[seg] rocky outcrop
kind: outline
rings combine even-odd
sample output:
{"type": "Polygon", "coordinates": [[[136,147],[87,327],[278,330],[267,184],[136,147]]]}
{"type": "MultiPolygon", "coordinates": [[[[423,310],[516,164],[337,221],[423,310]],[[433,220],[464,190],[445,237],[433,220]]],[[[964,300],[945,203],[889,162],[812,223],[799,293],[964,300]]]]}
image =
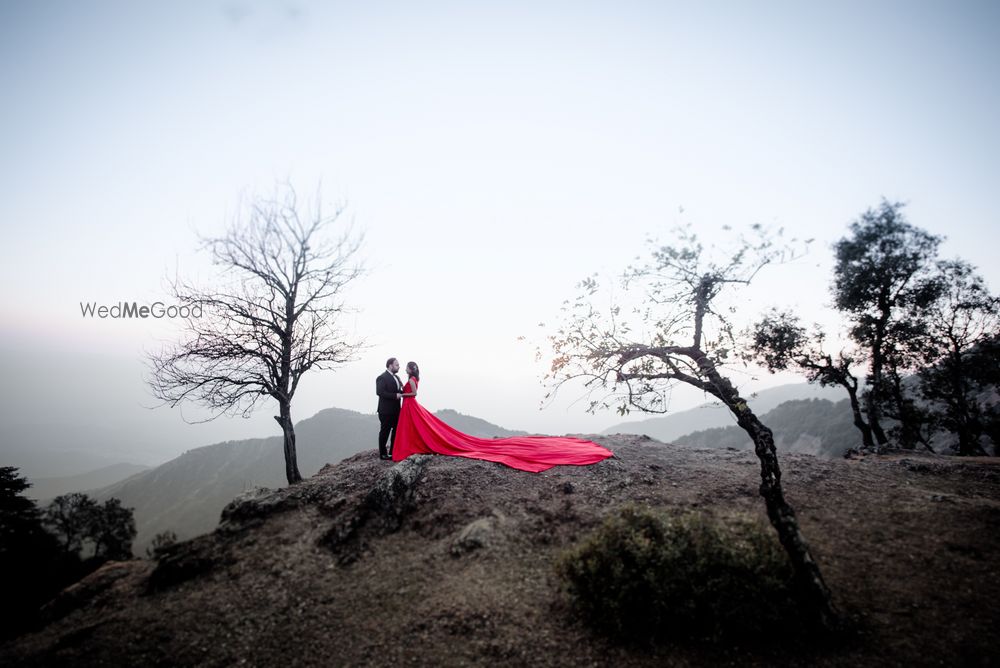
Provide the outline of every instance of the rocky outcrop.
{"type": "Polygon", "coordinates": [[[336,553],[341,564],[347,564],[356,560],[365,546],[363,535],[366,529],[378,536],[398,529],[404,516],[413,506],[414,490],[427,464],[434,455],[414,455],[394,465],[381,475],[359,505],[354,508],[346,507],[335,513],[335,522],[320,540],[321,544],[336,553]]]}

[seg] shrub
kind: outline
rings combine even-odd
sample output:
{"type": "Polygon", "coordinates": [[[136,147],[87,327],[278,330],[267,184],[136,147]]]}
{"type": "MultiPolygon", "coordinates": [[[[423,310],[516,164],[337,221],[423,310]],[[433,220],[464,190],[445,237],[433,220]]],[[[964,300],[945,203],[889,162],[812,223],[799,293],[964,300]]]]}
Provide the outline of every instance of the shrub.
{"type": "Polygon", "coordinates": [[[150,544],[146,549],[146,554],[148,558],[153,559],[158,558],[160,553],[167,547],[171,546],[177,542],[177,536],[175,532],[171,530],[166,530],[155,535],[150,544]]]}
{"type": "Polygon", "coordinates": [[[596,629],[617,640],[646,642],[662,639],[750,640],[773,624],[783,624],[785,632],[798,616],[794,594],[791,564],[770,526],[748,515],[734,514],[719,519],[693,512],[670,516],[630,504],[608,517],[600,528],[557,560],[556,569],[581,615],[596,629]]]}

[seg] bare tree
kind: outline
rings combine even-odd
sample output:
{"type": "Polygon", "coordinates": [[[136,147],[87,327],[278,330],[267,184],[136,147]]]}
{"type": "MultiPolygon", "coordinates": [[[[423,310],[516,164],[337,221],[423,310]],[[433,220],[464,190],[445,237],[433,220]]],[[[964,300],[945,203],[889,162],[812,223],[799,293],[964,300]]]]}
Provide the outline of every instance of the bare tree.
{"type": "Polygon", "coordinates": [[[735,386],[719,371],[737,347],[729,315],[736,307],[719,305],[728,289],[749,284],[760,269],[771,263],[791,258],[791,246],[777,246],[767,231],[755,224],[753,240],[740,236],[735,249],[720,262],[713,261],[690,228],[678,228],[676,245],[655,247],[649,263],[626,271],[622,285],[625,290],[642,291],[642,301],[631,308],[633,323],[619,304],[611,303],[607,314],[593,305],[599,286],[594,277],[581,281],[582,295],[564,305],[561,326],[549,339],[555,356],[547,380],[553,387],[551,394],[569,381],[578,380],[600,397],[589,402],[589,412],[616,406],[622,415],[635,408],[645,412],[667,412],[666,390],[678,381],[699,389],[721,401],[751,438],[762,470],[760,490],[771,522],[794,567],[798,581],[819,622],[830,629],[839,619],[821,573],[782,489],[780,471],[772,431],[759,420],[735,386]]]}
{"type": "Polygon", "coordinates": [[[218,412],[200,423],[227,413],[249,417],[261,397],[272,397],[278,404],[279,414],[274,416],[283,431],[287,483],[300,482],[291,410],[292,402],[301,377],[311,369],[330,369],[352,360],[363,343],[348,336],[338,325],[348,310],[342,297],[346,287],[364,271],[355,258],[363,239],[354,236],[349,225],[337,239],[323,239],[323,231],[339,222],[344,208],[338,206],[331,215],[323,215],[319,189],[312,212],[301,206],[291,183],[279,186],[272,197],[255,197],[239,209],[226,235],[220,238],[201,238],[201,250],[208,249],[214,262],[235,279],[226,287],[198,288],[175,277],[170,287],[174,299],[193,310],[185,319],[188,338],[160,354],[147,354],[153,376],[148,380],[156,397],[173,406],[186,399],[218,412]]]}

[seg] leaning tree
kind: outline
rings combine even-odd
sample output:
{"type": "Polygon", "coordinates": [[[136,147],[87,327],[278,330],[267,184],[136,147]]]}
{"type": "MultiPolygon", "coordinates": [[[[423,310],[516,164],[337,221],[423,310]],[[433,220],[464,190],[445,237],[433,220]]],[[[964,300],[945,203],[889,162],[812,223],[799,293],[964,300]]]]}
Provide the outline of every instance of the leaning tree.
{"type": "Polygon", "coordinates": [[[843,348],[834,356],[824,348],[826,335],[818,324],[809,333],[799,322],[798,316],[791,312],[772,309],[750,327],[747,333],[750,341],[749,349],[744,352],[744,358],[762,365],[772,373],[794,367],[802,371],[810,383],[818,382],[823,387],[838,385],[847,391],[855,427],[860,431],[864,448],[875,448],[871,427],[864,419],[859,398],[859,382],[851,369],[857,362],[856,356],[843,348]]]}
{"type": "Polygon", "coordinates": [[[654,247],[650,261],[627,269],[622,280],[623,294],[640,296],[631,306],[609,301],[606,308],[597,306],[600,287],[595,277],[587,278],[578,285],[582,293],[574,300],[564,302],[559,328],[548,337],[554,356],[546,381],[552,386],[549,396],[569,381],[582,382],[590,393],[589,412],[615,407],[624,415],[633,408],[646,412],[667,412],[669,387],[679,382],[695,387],[722,402],[752,439],[761,469],[760,491],[770,520],[793,565],[799,586],[819,622],[828,628],[836,626],[839,617],[821,573],[781,487],[781,475],[772,431],[761,422],[722,369],[737,347],[731,316],[736,304],[725,302],[733,288],[748,285],[763,266],[791,258],[795,251],[790,244],[777,244],[782,232],[772,235],[756,224],[751,239],[739,235],[734,249],[720,260],[704,248],[690,227],[676,229],[676,244],[654,247]]]}
{"type": "Polygon", "coordinates": [[[215,413],[201,423],[229,413],[249,417],[262,397],[271,397],[278,403],[278,415],[273,416],[283,432],[286,475],[289,485],[300,481],[291,411],[293,398],[302,376],[311,369],[331,369],[352,360],[363,343],[341,329],[342,316],[347,312],[343,291],[364,271],[355,259],[362,240],[346,225],[339,235],[327,239],[326,231],[341,221],[342,206],[324,215],[319,190],[312,209],[301,205],[291,184],[285,183],[270,197],[256,196],[239,209],[226,235],[218,238],[202,238],[201,250],[209,249],[214,264],[223,266],[220,285],[205,288],[196,286],[175,276],[170,282],[172,297],[192,310],[184,317],[186,335],[183,341],[158,354],[146,354],[152,371],[149,381],[155,396],[173,407],[185,399],[206,406],[215,413]]]}

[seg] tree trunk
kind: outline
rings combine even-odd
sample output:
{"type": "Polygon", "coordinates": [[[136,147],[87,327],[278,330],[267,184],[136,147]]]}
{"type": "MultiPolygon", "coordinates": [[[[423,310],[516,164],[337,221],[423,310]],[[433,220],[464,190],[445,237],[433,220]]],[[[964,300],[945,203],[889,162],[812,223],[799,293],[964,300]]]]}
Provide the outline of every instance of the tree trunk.
{"type": "Polygon", "coordinates": [[[281,427],[283,432],[284,440],[284,454],[286,470],[286,476],[288,484],[291,485],[302,480],[297,464],[297,460],[294,429],[292,421],[290,417],[290,405],[286,402],[280,402],[280,415],[274,417],[281,427]]]}
{"type": "Polygon", "coordinates": [[[914,419],[906,404],[906,400],[902,392],[898,375],[893,371],[891,399],[895,404],[898,415],[899,424],[898,431],[898,445],[904,449],[910,450],[914,450],[916,445],[916,438],[914,434],[914,419]]]}
{"type": "Polygon", "coordinates": [[[871,376],[868,390],[865,395],[868,422],[871,428],[879,446],[887,445],[888,440],[880,424],[879,400],[883,387],[882,369],[884,360],[883,355],[884,332],[886,323],[888,319],[888,308],[884,303],[884,298],[880,298],[879,304],[882,314],[876,325],[875,338],[871,352],[871,376]]]}
{"type": "Polygon", "coordinates": [[[791,560],[802,591],[807,595],[807,601],[822,626],[829,629],[836,625],[838,614],[833,605],[830,592],[823,579],[818,566],[800,529],[793,509],[785,499],[780,482],[780,473],[772,431],[761,423],[745,403],[741,402],[743,410],[733,409],[739,424],[751,437],[755,445],[755,451],[761,463],[761,484],[759,490],[765,501],[768,516],[791,560]]]}
{"type": "Polygon", "coordinates": [[[793,508],[785,500],[780,481],[780,471],[772,432],[756,417],[728,379],[721,376],[712,362],[702,352],[696,360],[701,370],[724,402],[735,415],[740,426],[748,433],[755,445],[755,451],[761,464],[761,484],[758,490],[764,499],[769,519],[777,532],[780,541],[788,554],[794,568],[796,579],[816,619],[822,627],[832,631],[839,626],[839,614],[833,604],[830,593],[821,575],[818,565],[812,556],[808,545],[799,528],[793,508]]]}
{"type": "Polygon", "coordinates": [[[844,386],[847,390],[853,415],[853,419],[854,425],[861,431],[864,446],[870,448],[874,448],[874,444],[871,427],[864,421],[861,410],[856,388],[850,385],[845,383],[844,386]]]}
{"type": "Polygon", "coordinates": [[[922,444],[930,450],[929,446],[921,431],[923,420],[919,411],[905,393],[902,383],[902,378],[895,364],[892,364],[889,375],[891,394],[891,398],[895,405],[899,422],[899,445],[904,449],[915,450],[917,443],[922,444]]]}
{"type": "Polygon", "coordinates": [[[963,377],[961,351],[953,344],[949,354],[950,358],[947,362],[949,369],[949,378],[951,387],[952,401],[945,400],[946,410],[951,409],[954,413],[954,427],[959,439],[958,455],[967,455],[986,454],[979,444],[977,435],[973,434],[970,423],[970,415],[971,411],[967,401],[966,383],[963,377]]]}
{"type": "Polygon", "coordinates": [[[874,386],[868,390],[865,395],[865,410],[871,430],[876,439],[879,447],[887,444],[888,440],[878,421],[879,414],[876,404],[875,390],[874,386]]]}

